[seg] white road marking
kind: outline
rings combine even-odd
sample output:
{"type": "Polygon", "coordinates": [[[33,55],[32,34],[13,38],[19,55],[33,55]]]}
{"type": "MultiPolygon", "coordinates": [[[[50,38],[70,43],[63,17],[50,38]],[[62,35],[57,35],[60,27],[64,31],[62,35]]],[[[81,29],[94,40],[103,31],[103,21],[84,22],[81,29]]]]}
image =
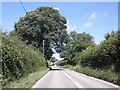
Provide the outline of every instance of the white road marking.
{"type": "Polygon", "coordinates": [[[96,78],[90,76],[89,78],[90,78],[97,81],[107,84],[116,88],[120,88],[118,85],[115,85],[109,82],[96,78]]]}
{"type": "MultiPolygon", "coordinates": [[[[84,74],[80,73],[70,70],[71,71],[76,74],[78,74],[86,77],[87,79],[87,77],[94,80],[101,82],[114,87],[116,88],[120,88],[120,86],[116,85],[113,84],[100,79],[89,76],[88,76],[84,74]]],[[[63,72],[71,81],[76,87],[77,88],[83,88],[80,84],[73,79],[71,79],[73,78],[69,76],[71,75],[69,75],[65,72],[63,70],[63,72]]],[[[45,75],[41,78],[41,79],[37,81],[38,82],[34,84],[31,88],[37,88],[37,86],[42,82],[40,81],[44,81],[42,80],[47,77],[51,72],[50,71],[45,75]]]]}
{"type": "MultiPolygon", "coordinates": [[[[113,84],[109,82],[105,81],[101,79],[96,78],[91,76],[89,76],[85,74],[81,73],[71,70],[69,71],[72,71],[74,73],[78,73],[78,74],[92,79],[103,83],[107,84],[116,88],[120,88],[120,86],[113,84]]],[[[69,69],[68,68],[68,70],[69,70],[69,69]]]]}
{"type": "Polygon", "coordinates": [[[36,82],[36,84],[35,84],[30,88],[37,88],[38,84],[41,83],[42,80],[47,77],[50,72],[50,70],[48,73],[44,75],[41,79],[36,82]]]}
{"type": "Polygon", "coordinates": [[[67,73],[63,71],[65,74],[71,81],[77,88],[83,88],[80,84],[71,78],[67,73]]]}

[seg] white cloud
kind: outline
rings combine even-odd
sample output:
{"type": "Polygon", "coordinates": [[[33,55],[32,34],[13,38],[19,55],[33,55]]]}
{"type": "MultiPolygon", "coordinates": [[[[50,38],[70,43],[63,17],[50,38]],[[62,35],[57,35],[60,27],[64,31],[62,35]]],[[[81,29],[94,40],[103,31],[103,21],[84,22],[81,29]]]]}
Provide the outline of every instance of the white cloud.
{"type": "Polygon", "coordinates": [[[91,22],[87,22],[81,27],[84,28],[88,28],[92,27],[93,23],[91,22]]]}
{"type": "Polygon", "coordinates": [[[66,23],[67,29],[68,31],[70,28],[71,27],[67,24],[66,23]]]}
{"type": "Polygon", "coordinates": [[[67,18],[67,25],[66,23],[68,33],[72,31],[77,31],[82,29],[91,28],[93,25],[94,20],[96,20],[98,18],[106,17],[108,14],[108,12],[104,11],[100,12],[94,12],[90,14],[87,14],[87,20],[83,25],[79,26],[75,25],[71,26],[70,25],[69,26],[70,22],[67,18]]]}
{"type": "Polygon", "coordinates": [[[67,19],[67,24],[70,24],[70,22],[67,18],[66,21],[67,19]]]}
{"type": "Polygon", "coordinates": [[[69,32],[74,31],[79,29],[79,27],[75,25],[76,26],[71,26],[67,25],[67,31],[69,32]]]}
{"type": "Polygon", "coordinates": [[[104,11],[100,12],[94,12],[90,14],[87,14],[88,20],[87,18],[87,22],[83,25],[82,26],[81,28],[83,29],[84,28],[89,28],[93,26],[94,19],[95,20],[98,18],[102,18],[108,16],[108,12],[104,11]]]}
{"type": "Polygon", "coordinates": [[[88,20],[95,20],[97,17],[97,13],[93,13],[89,16],[88,20]]]}
{"type": "Polygon", "coordinates": [[[60,9],[57,7],[52,7],[55,9],[59,11],[60,9]]]}
{"type": "Polygon", "coordinates": [[[106,17],[108,14],[108,12],[104,11],[100,12],[94,12],[90,14],[87,14],[88,20],[89,21],[91,21],[101,17],[106,17]]]}
{"type": "Polygon", "coordinates": [[[78,29],[78,27],[77,26],[73,26],[69,28],[72,30],[70,31],[74,31],[78,29]]]}
{"type": "Polygon", "coordinates": [[[75,25],[71,26],[70,25],[69,26],[70,22],[67,18],[67,25],[66,23],[68,33],[69,32],[74,31],[79,29],[79,27],[75,25]]]}
{"type": "Polygon", "coordinates": [[[66,23],[67,29],[68,31],[70,28],[69,23],[70,25],[70,21],[67,19],[66,18],[67,22],[67,25],[66,23]]]}

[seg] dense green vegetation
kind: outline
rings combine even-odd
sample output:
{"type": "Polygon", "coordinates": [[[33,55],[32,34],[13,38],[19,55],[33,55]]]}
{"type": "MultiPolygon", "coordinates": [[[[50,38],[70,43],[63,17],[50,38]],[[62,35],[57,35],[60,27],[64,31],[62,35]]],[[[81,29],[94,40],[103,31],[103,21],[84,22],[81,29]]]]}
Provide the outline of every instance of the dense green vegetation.
{"type": "Polygon", "coordinates": [[[101,79],[111,82],[115,84],[116,84],[120,85],[120,74],[112,71],[108,69],[96,69],[98,68],[94,69],[89,67],[83,67],[79,65],[75,65],[77,66],[68,66],[70,69],[84,74],[95,77],[101,79]]]}
{"type": "Polygon", "coordinates": [[[23,77],[19,80],[16,80],[12,82],[10,82],[3,87],[8,88],[22,88],[22,89],[26,88],[26,90],[28,90],[28,88],[32,87],[35,83],[45,75],[49,70],[47,69],[42,69],[44,70],[39,69],[38,70],[27,75],[23,77]]]}
{"type": "Polygon", "coordinates": [[[63,58],[65,59],[63,60],[67,60],[66,63],[72,65],[76,65],[77,64],[76,59],[75,61],[73,57],[79,52],[83,51],[84,50],[89,46],[93,44],[93,37],[90,35],[84,32],[85,33],[78,33],[74,31],[72,32],[71,32],[69,36],[67,37],[69,37],[68,40],[69,42],[64,46],[63,47],[63,51],[62,51],[60,56],[63,58]]]}
{"type": "Polygon", "coordinates": [[[59,61],[54,57],[53,56],[50,60],[50,61],[54,66],[55,62],[59,61]]]}
{"type": "Polygon", "coordinates": [[[22,77],[36,71],[36,70],[41,69],[41,70],[47,67],[45,65],[45,60],[43,59],[42,54],[38,51],[34,49],[29,46],[28,46],[22,42],[16,37],[11,37],[3,35],[2,40],[2,64],[3,80],[3,85],[7,84],[9,82],[20,79],[22,77]]]}
{"type": "Polygon", "coordinates": [[[120,53],[119,54],[120,50],[120,33],[118,30],[117,33],[116,31],[112,37],[112,35],[107,39],[101,42],[100,45],[94,45],[90,46],[85,50],[83,52],[76,54],[78,55],[74,57],[75,60],[79,60],[77,61],[80,62],[82,66],[86,66],[94,68],[105,69],[110,69],[117,72],[120,72],[120,57],[119,59],[120,53]]]}
{"type": "MultiPolygon", "coordinates": [[[[81,51],[74,51],[75,55],[72,55],[74,54],[70,52],[65,50],[64,50],[61,55],[65,59],[58,63],[61,65],[79,65],[78,71],[86,74],[101,78],[105,80],[107,80],[113,82],[117,84],[120,84],[120,76],[117,76],[119,73],[120,75],[120,32],[119,30],[115,32],[113,30],[112,32],[105,35],[105,40],[103,41],[98,45],[97,45],[93,43],[90,45],[85,49],[81,51]],[[110,74],[111,72],[116,74],[112,75],[114,74],[110,75],[112,74],[110,74]],[[69,59],[65,57],[70,57],[69,59]],[[100,72],[100,71],[104,71],[105,72],[100,72]],[[103,73],[105,74],[103,77],[103,73]],[[66,54],[64,53],[65,51],[66,53],[66,54]],[[64,56],[62,55],[63,53],[64,55],[64,56]],[[99,73],[100,75],[97,74],[99,73]],[[87,70],[86,68],[87,66],[87,70]],[[116,77],[114,76],[116,75],[116,77]],[[84,68],[86,69],[83,69],[84,68]],[[109,72],[110,70],[110,73],[109,72]],[[109,77],[106,77],[107,76],[109,77]]],[[[82,43],[80,44],[77,41],[77,44],[81,45],[81,46],[84,45],[85,46],[86,44],[84,43],[83,45],[82,43]]],[[[69,50],[73,48],[71,47],[69,47],[69,50]]],[[[75,45],[74,48],[76,47],[75,45]]],[[[75,42],[74,40],[73,42],[75,42]]]]}
{"type": "Polygon", "coordinates": [[[15,30],[11,33],[12,35],[17,34],[20,38],[20,39],[26,43],[26,44],[31,45],[38,48],[42,51],[43,47],[43,41],[44,39],[45,53],[45,58],[49,60],[51,57],[53,53],[52,48],[53,48],[57,51],[55,52],[60,52],[62,48],[63,42],[64,44],[66,40],[67,40],[65,36],[67,35],[67,31],[66,30],[67,26],[65,25],[67,22],[67,20],[61,15],[60,14],[58,10],[54,9],[51,7],[40,7],[35,10],[27,13],[24,17],[21,17],[19,21],[15,24],[15,30]]]}
{"type": "MultiPolygon", "coordinates": [[[[40,7],[35,10],[27,13],[24,17],[21,17],[17,23],[15,23],[14,30],[7,35],[0,33],[0,36],[2,36],[2,67],[3,81],[5,81],[1,84],[6,85],[11,82],[18,80],[22,79],[21,78],[46,68],[46,62],[43,58],[42,53],[43,45],[44,45],[45,59],[48,60],[52,60],[50,61],[54,63],[56,60],[55,58],[50,58],[53,54],[53,48],[56,52],[60,53],[60,56],[65,59],[61,61],[60,60],[59,65],[68,65],[72,66],[72,69],[83,73],[110,81],[117,84],[120,84],[120,73],[120,32],[119,30],[115,32],[107,33],[105,36],[105,40],[103,41],[98,45],[95,44],[93,36],[84,32],[84,33],[71,32],[69,35],[66,30],[67,28],[66,24],[67,22],[66,18],[61,15],[58,10],[54,9],[51,7],[40,7]],[[44,44],[43,43],[44,40],[44,44]]],[[[0,44],[1,46],[1,41],[0,44]]]]}
{"type": "Polygon", "coordinates": [[[52,51],[53,47],[56,52],[61,52],[62,48],[63,45],[66,44],[67,38],[67,32],[66,30],[67,26],[65,25],[67,22],[67,20],[60,14],[58,10],[54,9],[51,7],[40,7],[35,10],[27,13],[25,16],[20,18],[18,22],[16,22],[14,26],[14,30],[7,35],[8,34],[3,34],[2,47],[2,65],[3,83],[1,83],[5,86],[10,85],[10,83],[16,82],[16,80],[22,80],[20,79],[30,74],[46,68],[46,66],[49,66],[47,62],[47,60],[51,60],[50,59],[53,61],[51,57],[54,52],[52,51]],[[44,47],[44,53],[45,57],[42,56],[43,50],[43,45],[44,47]],[[43,42],[44,40],[44,44],[43,42]]]}
{"type": "Polygon", "coordinates": [[[2,87],[2,34],[0,30],[0,90],[2,87]]]}

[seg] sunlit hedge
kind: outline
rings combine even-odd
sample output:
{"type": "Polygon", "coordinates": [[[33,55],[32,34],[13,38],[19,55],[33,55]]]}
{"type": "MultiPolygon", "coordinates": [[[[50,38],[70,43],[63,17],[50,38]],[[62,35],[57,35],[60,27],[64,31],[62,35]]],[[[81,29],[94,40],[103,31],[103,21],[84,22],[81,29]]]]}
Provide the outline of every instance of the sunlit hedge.
{"type": "MultiPolygon", "coordinates": [[[[120,85],[120,31],[118,30],[119,31],[109,33],[105,38],[107,38],[98,45],[94,44],[93,44],[81,52],[76,52],[76,54],[72,59],[73,63],[75,62],[77,63],[77,67],[72,65],[71,63],[73,71],[74,70],[85,74],[92,76],[109,81],[120,85]]],[[[68,65],[68,63],[66,63],[70,60],[63,60],[58,63],[61,65],[68,65]]]]}
{"type": "MultiPolygon", "coordinates": [[[[72,63],[76,63],[80,65],[90,67],[96,69],[96,68],[99,69],[108,69],[116,72],[120,72],[120,30],[119,30],[115,32],[114,31],[104,37],[106,37],[106,39],[102,41],[99,45],[93,44],[81,52],[76,52],[76,54],[72,59],[72,61],[71,59],[72,63]]],[[[62,65],[68,64],[70,63],[66,63],[69,62],[69,60],[66,60],[66,62],[65,61],[58,62],[62,65]]]]}
{"type": "Polygon", "coordinates": [[[24,44],[24,43],[17,39],[17,37],[13,36],[15,37],[10,37],[3,35],[2,42],[2,65],[3,75],[3,79],[8,82],[8,81],[12,81],[18,79],[23,76],[33,72],[37,70],[37,69],[41,69],[45,67],[45,60],[43,60],[42,54],[40,52],[36,51],[30,47],[24,44]]]}
{"type": "Polygon", "coordinates": [[[102,41],[100,45],[97,45],[91,46],[85,50],[81,53],[80,54],[79,61],[80,59],[81,65],[85,66],[89,66],[95,68],[105,68],[114,70],[118,72],[119,70],[120,72],[120,58],[117,57],[120,56],[120,39],[118,37],[120,36],[120,32],[117,32],[113,35],[115,36],[111,36],[106,40],[102,41]]]}

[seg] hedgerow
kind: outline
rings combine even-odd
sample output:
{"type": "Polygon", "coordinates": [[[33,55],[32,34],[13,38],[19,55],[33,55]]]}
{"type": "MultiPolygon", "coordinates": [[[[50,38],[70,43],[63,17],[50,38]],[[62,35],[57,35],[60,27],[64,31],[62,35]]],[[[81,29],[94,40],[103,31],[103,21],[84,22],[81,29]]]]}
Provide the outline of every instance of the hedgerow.
{"type": "Polygon", "coordinates": [[[110,69],[115,71],[118,72],[120,71],[120,58],[118,58],[120,55],[120,39],[118,37],[120,36],[120,32],[118,32],[120,31],[116,32],[114,36],[109,37],[109,39],[102,41],[100,45],[96,45],[88,47],[88,48],[79,54],[81,56],[79,57],[78,57],[81,63],[81,65],[85,66],[89,66],[93,68],[106,69],[110,69]]]}
{"type": "Polygon", "coordinates": [[[12,81],[17,80],[26,75],[36,71],[36,70],[45,68],[46,67],[45,64],[45,60],[43,58],[41,53],[39,52],[37,52],[32,48],[28,46],[21,41],[15,36],[7,36],[3,35],[2,42],[2,70],[3,78],[4,82],[3,85],[10,81],[12,81]]]}
{"type": "MultiPolygon", "coordinates": [[[[105,36],[105,40],[102,41],[99,45],[93,44],[81,52],[76,52],[76,55],[75,56],[70,59],[72,59],[71,61],[77,62],[77,68],[75,68],[75,72],[76,71],[99,78],[112,82],[116,84],[119,84],[120,86],[120,30],[119,30],[115,32],[114,31],[105,36]]],[[[74,66],[71,64],[65,62],[69,62],[69,60],[63,60],[58,63],[61,65],[69,65],[67,64],[74,66]]]]}

